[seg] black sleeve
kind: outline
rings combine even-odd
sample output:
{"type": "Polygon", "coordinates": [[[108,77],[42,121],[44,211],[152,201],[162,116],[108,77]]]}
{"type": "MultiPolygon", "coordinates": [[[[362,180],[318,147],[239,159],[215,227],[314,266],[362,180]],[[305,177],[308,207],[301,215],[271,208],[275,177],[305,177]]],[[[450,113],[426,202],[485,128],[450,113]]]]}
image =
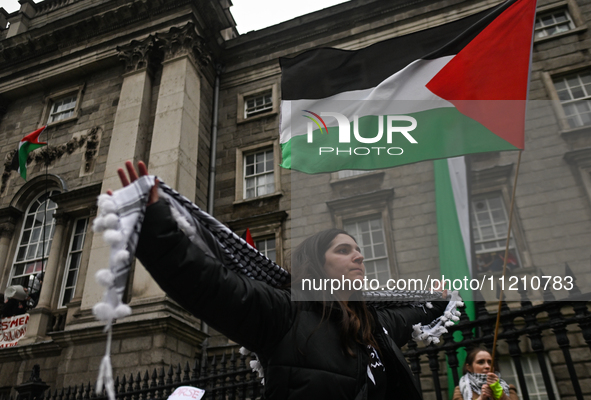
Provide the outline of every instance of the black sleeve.
{"type": "Polygon", "coordinates": [[[378,309],[377,311],[384,326],[387,329],[390,336],[399,347],[403,346],[411,339],[413,331],[413,325],[420,323],[424,325],[428,324],[443,314],[448,303],[447,301],[432,301],[433,308],[422,307],[404,306],[391,307],[378,309]]]}
{"type": "Polygon", "coordinates": [[[219,261],[208,256],[179,230],[166,203],[162,200],[147,208],[136,254],[138,258],[165,292],[180,305],[218,331],[253,351],[260,351],[278,342],[288,330],[293,320],[294,312],[289,292],[274,288],[265,283],[257,281],[236,273],[223,266],[219,261]]]}

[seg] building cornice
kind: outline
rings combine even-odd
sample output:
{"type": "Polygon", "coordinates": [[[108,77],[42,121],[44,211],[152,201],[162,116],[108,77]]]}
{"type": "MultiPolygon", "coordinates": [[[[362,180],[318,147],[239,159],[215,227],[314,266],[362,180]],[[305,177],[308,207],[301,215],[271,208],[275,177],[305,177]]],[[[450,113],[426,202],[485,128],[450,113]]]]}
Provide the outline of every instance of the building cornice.
{"type": "Polygon", "coordinates": [[[238,231],[243,230],[247,228],[251,228],[261,226],[266,226],[281,223],[286,220],[288,215],[286,211],[282,210],[279,211],[258,215],[227,221],[227,225],[234,231],[238,231]]]}
{"type": "Polygon", "coordinates": [[[388,203],[394,196],[394,188],[390,189],[383,189],[371,192],[360,194],[354,196],[331,200],[326,202],[327,206],[332,210],[337,213],[368,206],[373,207],[386,207],[388,203]]]}
{"type": "MultiPolygon", "coordinates": [[[[205,25],[203,29],[207,35],[219,36],[221,30],[231,27],[232,21],[228,21],[224,12],[216,9],[216,2],[208,1],[182,0],[136,0],[125,3],[117,8],[102,12],[98,8],[95,13],[85,10],[86,17],[76,14],[57,20],[43,26],[29,30],[13,37],[5,39],[0,42],[0,67],[5,68],[15,64],[19,64],[56,51],[61,51],[89,41],[94,38],[123,28],[125,35],[131,25],[171,11],[184,6],[191,6],[205,25]],[[220,21],[222,17],[225,21],[220,21]]],[[[37,4],[37,8],[42,7],[44,2],[37,4]]],[[[188,17],[191,9],[187,8],[188,17]]]]}
{"type": "Polygon", "coordinates": [[[500,165],[488,168],[480,169],[475,169],[470,172],[470,175],[472,190],[480,190],[480,189],[506,185],[515,164],[511,163],[506,165],[500,165]]]}
{"type": "MultiPolygon", "coordinates": [[[[148,334],[165,333],[170,334],[196,346],[200,345],[208,335],[204,333],[193,325],[176,315],[167,314],[169,315],[160,314],[151,318],[140,320],[135,320],[131,317],[122,320],[113,325],[113,340],[128,338],[136,336],[144,336],[148,334]]],[[[94,343],[104,340],[106,344],[106,337],[103,323],[97,323],[92,326],[85,324],[78,327],[72,326],[67,330],[50,333],[49,335],[58,346],[65,347],[73,343],[94,343]]]]}
{"type": "Polygon", "coordinates": [[[578,150],[570,151],[564,154],[564,158],[567,163],[583,168],[591,168],[591,147],[587,148],[579,149],[578,150]]]}

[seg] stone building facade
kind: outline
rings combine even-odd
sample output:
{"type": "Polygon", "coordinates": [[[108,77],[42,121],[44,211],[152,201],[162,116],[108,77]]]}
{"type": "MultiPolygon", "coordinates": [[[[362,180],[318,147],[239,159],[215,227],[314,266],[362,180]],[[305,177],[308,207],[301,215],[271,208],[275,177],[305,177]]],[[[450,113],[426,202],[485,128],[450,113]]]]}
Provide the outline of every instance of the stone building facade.
{"type": "MultiPolygon", "coordinates": [[[[44,380],[54,388],[94,380],[105,347],[102,326],[92,317],[91,308],[101,298],[102,290],[94,281],[95,272],[106,265],[108,248],[90,228],[96,213],[95,196],[119,185],[115,170],[126,160],[146,160],[151,171],[240,234],[249,227],[258,248],[288,267],[291,249],[312,233],[331,227],[343,227],[362,239],[368,265],[379,278],[414,278],[439,273],[439,263],[433,161],[378,171],[305,175],[280,168],[279,124],[280,78],[279,57],[290,57],[319,46],[355,50],[383,40],[450,22],[499,4],[498,0],[351,1],[258,31],[238,36],[228,0],[43,0],[20,0],[21,10],[9,14],[0,9],[0,159],[3,163],[0,193],[0,288],[27,281],[41,269],[44,249],[49,248],[39,304],[31,310],[27,333],[17,347],[0,349],[0,390],[7,390],[24,380],[34,364],[40,364],[44,380]],[[20,138],[47,123],[48,127],[41,137],[50,144],[32,155],[26,182],[9,168],[20,138]],[[34,221],[43,216],[47,191],[50,195],[47,236],[43,237],[34,221]]],[[[566,262],[584,285],[588,281],[591,234],[591,84],[591,47],[587,25],[591,19],[591,2],[584,0],[539,0],[530,87],[531,112],[517,189],[511,250],[518,275],[562,274],[566,262]]],[[[214,352],[232,345],[169,300],[136,261],[125,296],[134,313],[114,326],[113,359],[115,374],[189,361],[199,352],[207,336],[214,352]]],[[[469,156],[476,253],[474,274],[489,271],[499,249],[501,227],[505,226],[518,154],[498,152],[469,156]]],[[[591,394],[590,351],[575,331],[572,341],[581,347],[576,363],[587,394],[591,394]]],[[[570,394],[563,366],[555,343],[548,353],[560,394],[566,399],[570,394]]]]}

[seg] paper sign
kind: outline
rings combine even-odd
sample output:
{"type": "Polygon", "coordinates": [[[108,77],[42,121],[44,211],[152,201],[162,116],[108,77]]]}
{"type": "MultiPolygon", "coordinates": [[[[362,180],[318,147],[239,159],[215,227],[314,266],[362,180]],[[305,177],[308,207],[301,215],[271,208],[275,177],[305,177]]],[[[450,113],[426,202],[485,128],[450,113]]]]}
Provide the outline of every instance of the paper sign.
{"type": "Polygon", "coordinates": [[[25,336],[29,319],[29,314],[25,314],[1,319],[1,325],[0,348],[13,347],[17,345],[20,338],[25,336]]]}
{"type": "Polygon", "coordinates": [[[168,398],[168,400],[198,400],[202,398],[205,392],[205,390],[189,386],[181,386],[176,389],[168,398]]]}

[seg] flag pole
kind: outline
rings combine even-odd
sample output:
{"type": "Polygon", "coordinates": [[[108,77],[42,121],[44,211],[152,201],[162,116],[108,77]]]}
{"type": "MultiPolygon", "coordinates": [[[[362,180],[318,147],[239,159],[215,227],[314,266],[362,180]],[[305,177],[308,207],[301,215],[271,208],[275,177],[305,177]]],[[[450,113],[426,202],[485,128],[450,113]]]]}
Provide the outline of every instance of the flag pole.
{"type": "MultiPolygon", "coordinates": [[[[524,150],[519,150],[519,152],[512,193],[509,216],[508,231],[506,242],[502,276],[502,282],[504,282],[506,271],[509,248],[511,236],[511,230],[512,224],[516,190],[517,180],[520,166],[522,151],[524,150]]],[[[497,316],[495,327],[493,343],[491,355],[492,359],[491,368],[494,372],[496,347],[500,322],[501,309],[502,305],[504,291],[502,289],[500,292],[498,305],[497,316]]]]}

